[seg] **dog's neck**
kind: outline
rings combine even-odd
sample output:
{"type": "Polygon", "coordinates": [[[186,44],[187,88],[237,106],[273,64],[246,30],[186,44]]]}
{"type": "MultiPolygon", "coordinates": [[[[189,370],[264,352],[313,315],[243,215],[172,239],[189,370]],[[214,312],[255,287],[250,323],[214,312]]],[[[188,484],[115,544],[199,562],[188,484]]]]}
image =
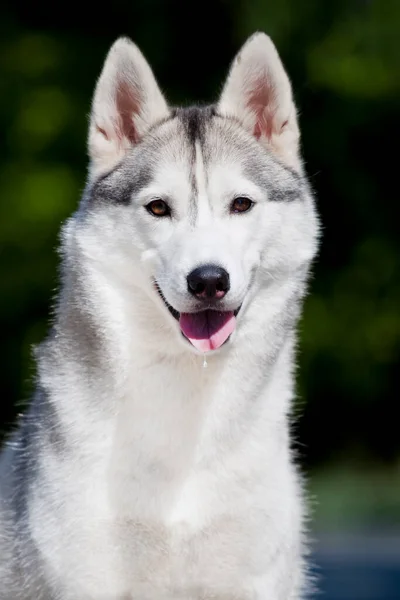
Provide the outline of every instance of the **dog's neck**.
{"type": "Polygon", "coordinates": [[[53,332],[39,351],[39,381],[49,394],[66,426],[79,436],[84,430],[81,424],[89,418],[96,422],[93,432],[116,436],[121,446],[130,446],[133,455],[137,452],[136,444],[143,443],[149,454],[155,452],[154,461],[161,453],[171,469],[178,469],[182,461],[204,462],[214,455],[217,449],[237,443],[262,419],[269,421],[275,432],[285,430],[293,391],[294,327],[298,313],[298,298],[294,297],[289,286],[278,286],[258,291],[256,299],[245,308],[233,340],[218,352],[207,357],[207,369],[203,365],[203,357],[179,342],[179,334],[172,329],[178,325],[157,306],[145,291],[136,290],[132,296],[109,279],[110,274],[88,276],[88,270],[76,268],[69,269],[67,260],[53,332]],[[167,454],[172,440],[174,450],[169,460],[167,454]],[[264,320],[260,326],[261,311],[264,320]]]}

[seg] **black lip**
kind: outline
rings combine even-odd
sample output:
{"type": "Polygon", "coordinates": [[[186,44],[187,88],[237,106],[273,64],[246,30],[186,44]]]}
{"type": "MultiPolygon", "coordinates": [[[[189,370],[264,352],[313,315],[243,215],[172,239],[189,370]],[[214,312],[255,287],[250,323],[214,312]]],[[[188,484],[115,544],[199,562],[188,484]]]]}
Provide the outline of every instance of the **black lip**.
{"type": "Polygon", "coordinates": [[[165,298],[160,288],[159,284],[155,281],[155,286],[159,294],[167,308],[173,317],[178,321],[179,321],[180,315],[179,311],[178,311],[171,306],[165,298]]]}
{"type": "MultiPolygon", "coordinates": [[[[175,309],[172,305],[170,305],[163,294],[161,289],[156,280],[154,283],[157,291],[170,313],[175,319],[175,320],[179,321],[180,316],[180,312],[175,309]]],[[[238,308],[233,311],[234,312],[234,316],[236,317],[240,310],[242,305],[241,304],[238,308]]],[[[201,311],[196,311],[199,312],[201,311]]]]}

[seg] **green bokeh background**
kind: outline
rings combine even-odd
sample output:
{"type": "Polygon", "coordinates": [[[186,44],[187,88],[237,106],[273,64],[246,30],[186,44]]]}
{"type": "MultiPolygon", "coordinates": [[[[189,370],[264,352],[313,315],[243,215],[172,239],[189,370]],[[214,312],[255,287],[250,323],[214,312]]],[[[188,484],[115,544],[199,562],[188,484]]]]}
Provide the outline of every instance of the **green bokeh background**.
{"type": "Polygon", "coordinates": [[[241,1],[205,0],[195,5],[176,1],[145,0],[99,5],[3,3],[0,10],[0,265],[1,283],[0,430],[5,433],[29,397],[35,372],[30,350],[46,333],[51,304],[57,284],[57,238],[61,222],[75,209],[84,185],[86,170],[86,133],[92,90],[109,46],[119,34],[129,35],[143,49],[171,103],[187,103],[197,100],[215,100],[231,60],[248,35],[259,29],[272,35],[292,79],[303,133],[303,152],[324,225],[323,240],[301,326],[296,434],[301,462],[311,477],[310,492],[317,497],[314,522],[325,527],[400,524],[399,351],[400,347],[399,160],[400,53],[399,48],[400,1],[396,0],[319,0],[241,1]]]}

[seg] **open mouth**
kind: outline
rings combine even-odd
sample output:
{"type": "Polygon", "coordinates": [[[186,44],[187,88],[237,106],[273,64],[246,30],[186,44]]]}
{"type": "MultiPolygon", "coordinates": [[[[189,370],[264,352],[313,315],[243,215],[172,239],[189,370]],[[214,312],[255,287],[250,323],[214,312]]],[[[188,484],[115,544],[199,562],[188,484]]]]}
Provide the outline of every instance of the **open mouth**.
{"type": "Polygon", "coordinates": [[[158,284],[155,281],[155,286],[165,305],[171,314],[178,322],[183,336],[197,349],[202,352],[206,352],[218,349],[228,341],[236,326],[236,317],[241,307],[240,305],[235,311],[222,311],[211,309],[205,309],[197,312],[189,313],[181,313],[171,306],[165,298],[158,284]]]}

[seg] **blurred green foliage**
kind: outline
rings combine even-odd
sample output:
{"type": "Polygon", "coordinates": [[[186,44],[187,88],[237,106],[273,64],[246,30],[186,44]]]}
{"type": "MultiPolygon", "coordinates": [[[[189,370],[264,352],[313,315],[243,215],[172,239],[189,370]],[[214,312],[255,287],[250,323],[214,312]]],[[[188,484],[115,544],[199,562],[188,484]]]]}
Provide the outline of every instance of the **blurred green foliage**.
{"type": "Polygon", "coordinates": [[[13,420],[20,404],[27,400],[32,384],[31,345],[40,341],[46,332],[52,295],[57,284],[57,236],[61,221],[75,209],[84,184],[86,130],[92,90],[108,47],[119,34],[129,35],[143,48],[171,102],[186,103],[197,99],[214,100],[233,56],[246,37],[256,30],[264,30],[274,38],[293,81],[302,126],[304,158],[316,193],[324,227],[323,243],[301,327],[299,386],[300,421],[298,435],[303,459],[323,472],[333,464],[394,465],[400,453],[397,417],[400,323],[398,153],[400,82],[400,54],[398,50],[400,7],[398,0],[312,0],[250,1],[205,0],[195,6],[176,1],[146,0],[127,3],[119,1],[92,11],[70,3],[58,14],[52,5],[3,4],[0,10],[0,259],[1,284],[0,311],[2,338],[0,361],[1,389],[0,425],[4,431],[13,420]]]}

